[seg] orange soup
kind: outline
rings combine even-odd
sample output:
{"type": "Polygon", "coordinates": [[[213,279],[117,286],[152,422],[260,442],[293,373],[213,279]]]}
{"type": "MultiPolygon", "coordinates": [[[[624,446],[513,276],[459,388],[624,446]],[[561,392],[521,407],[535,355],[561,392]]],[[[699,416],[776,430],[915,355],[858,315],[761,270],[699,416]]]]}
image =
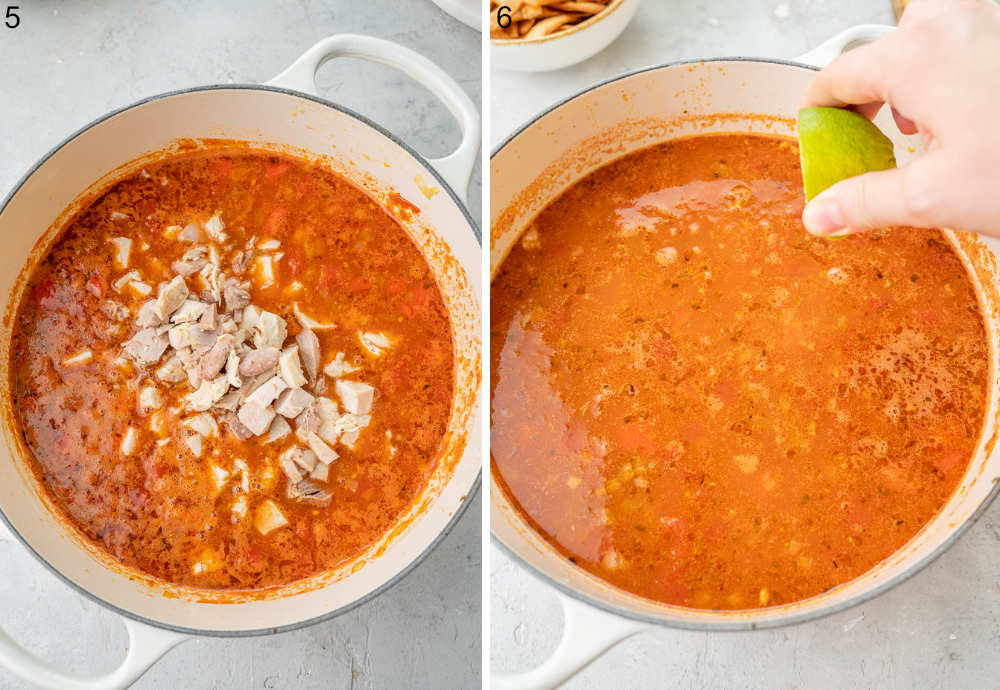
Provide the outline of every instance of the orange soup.
{"type": "Polygon", "coordinates": [[[670,604],[707,609],[755,608],[783,604],[822,593],[863,574],[909,541],[949,499],[967,468],[983,424],[988,378],[988,347],[975,289],[956,254],[939,231],[892,227],[835,241],[809,236],[799,222],[804,200],[795,142],[768,136],[710,135],[673,141],[623,157],[574,184],[540,214],[502,265],[492,285],[492,462],[498,477],[533,526],[573,563],[625,590],[670,604]]]}

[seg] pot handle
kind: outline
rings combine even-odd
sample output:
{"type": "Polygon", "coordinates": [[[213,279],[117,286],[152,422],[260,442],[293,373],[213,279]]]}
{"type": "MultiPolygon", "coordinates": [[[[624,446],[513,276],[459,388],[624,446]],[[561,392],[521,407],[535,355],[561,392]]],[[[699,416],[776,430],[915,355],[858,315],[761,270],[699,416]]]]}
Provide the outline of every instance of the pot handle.
{"type": "Polygon", "coordinates": [[[837,57],[854,44],[872,43],[892,31],[895,27],[876,24],[864,24],[849,28],[837,34],[810,51],[797,57],[793,61],[821,68],[827,66],[837,57]]]}
{"type": "Polygon", "coordinates": [[[541,665],[527,672],[507,675],[492,674],[491,687],[497,690],[540,690],[554,688],[565,682],[616,644],[633,635],[653,628],[653,626],[610,614],[557,592],[564,614],[564,624],[562,637],[554,653],[541,665]]]}
{"type": "Polygon", "coordinates": [[[54,690],[123,690],[129,687],[169,650],[191,637],[137,622],[126,618],[124,622],[129,636],[128,652],[123,662],[111,672],[97,676],[86,676],[62,670],[51,664],[38,658],[23,648],[0,627],[0,663],[21,677],[39,687],[54,690]]]}
{"type": "Polygon", "coordinates": [[[363,35],[341,34],[328,37],[317,43],[280,74],[266,84],[291,89],[319,96],[314,74],[328,60],[340,57],[361,58],[393,67],[409,76],[424,86],[443,102],[460,125],[462,140],[458,148],[449,156],[427,160],[463,202],[467,200],[467,190],[481,142],[480,118],[475,105],[454,79],[425,57],[396,43],[363,35]]]}

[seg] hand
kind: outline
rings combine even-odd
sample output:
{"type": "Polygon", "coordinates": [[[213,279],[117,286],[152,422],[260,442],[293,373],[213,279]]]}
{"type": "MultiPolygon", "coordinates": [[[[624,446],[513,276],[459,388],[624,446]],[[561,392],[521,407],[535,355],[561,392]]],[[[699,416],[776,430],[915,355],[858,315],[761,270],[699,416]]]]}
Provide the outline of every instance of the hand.
{"type": "Polygon", "coordinates": [[[898,129],[905,134],[921,133],[926,150],[913,161],[897,169],[871,173],[841,181],[814,198],[802,212],[805,228],[817,235],[843,234],[893,225],[940,227],[1000,236],[1000,79],[1000,8],[984,0],[916,0],[908,6],[897,30],[876,42],[845,53],[815,76],[804,96],[803,106],[849,106],[872,119],[884,104],[890,104],[898,129]]]}

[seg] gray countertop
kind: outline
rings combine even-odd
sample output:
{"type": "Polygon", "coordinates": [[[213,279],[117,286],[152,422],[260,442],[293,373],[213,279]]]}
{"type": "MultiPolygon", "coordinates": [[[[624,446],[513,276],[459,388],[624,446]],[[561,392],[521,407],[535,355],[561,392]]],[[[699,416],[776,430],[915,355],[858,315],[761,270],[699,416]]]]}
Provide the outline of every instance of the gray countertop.
{"type": "MultiPolygon", "coordinates": [[[[680,688],[995,688],[1000,670],[1000,504],[996,504],[950,551],[916,577],[873,601],[826,619],[776,631],[745,633],[698,633],[664,629],[627,639],[571,680],[566,687],[576,689],[665,687],[680,688]]],[[[846,27],[861,23],[893,23],[890,0],[736,0],[659,2],[644,0],[632,24],[610,48],[584,63],[560,71],[533,75],[491,72],[492,147],[541,109],[595,82],[634,68],[684,58],[739,55],[792,58],[846,27]]],[[[537,665],[553,651],[561,633],[561,613],[553,592],[493,547],[491,551],[491,661],[494,671],[522,671],[537,665]]]]}
{"type": "MultiPolygon", "coordinates": [[[[0,194],[4,195],[31,165],[71,132],[112,109],[160,92],[208,83],[257,82],[272,78],[321,37],[340,32],[364,33],[393,40],[421,52],[456,78],[476,104],[481,102],[480,36],[426,0],[325,0],[236,0],[207,3],[190,0],[162,2],[29,0],[20,3],[21,27],[11,31],[0,26],[0,123],[0,194]]],[[[136,688],[250,689],[255,688],[467,688],[480,686],[481,632],[481,499],[476,497],[453,531],[423,563],[388,593],[337,619],[296,632],[246,640],[196,639],[173,650],[136,684],[136,688]]],[[[110,670],[124,655],[127,638],[118,618],[71,591],[15,543],[0,540],[0,625],[34,652],[82,673],[110,670]]],[[[459,144],[459,131],[445,108],[419,86],[387,67],[340,59],[322,68],[318,80],[326,96],[373,119],[426,155],[443,155],[459,144]]],[[[480,181],[478,170],[468,191],[473,218],[480,218],[480,181]]],[[[22,681],[0,667],[0,690],[26,687],[22,681]]]]}

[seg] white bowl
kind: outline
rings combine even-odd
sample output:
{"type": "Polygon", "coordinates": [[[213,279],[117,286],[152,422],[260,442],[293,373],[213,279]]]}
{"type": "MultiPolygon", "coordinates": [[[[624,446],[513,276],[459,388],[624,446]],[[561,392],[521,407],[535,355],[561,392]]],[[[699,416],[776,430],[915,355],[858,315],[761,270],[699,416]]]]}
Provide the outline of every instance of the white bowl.
{"type": "Polygon", "coordinates": [[[614,0],[607,9],[589,19],[562,32],[543,37],[528,39],[492,39],[490,50],[491,65],[508,71],[537,72],[560,69],[586,60],[601,51],[620,35],[634,15],[640,0],[614,0]]]}

